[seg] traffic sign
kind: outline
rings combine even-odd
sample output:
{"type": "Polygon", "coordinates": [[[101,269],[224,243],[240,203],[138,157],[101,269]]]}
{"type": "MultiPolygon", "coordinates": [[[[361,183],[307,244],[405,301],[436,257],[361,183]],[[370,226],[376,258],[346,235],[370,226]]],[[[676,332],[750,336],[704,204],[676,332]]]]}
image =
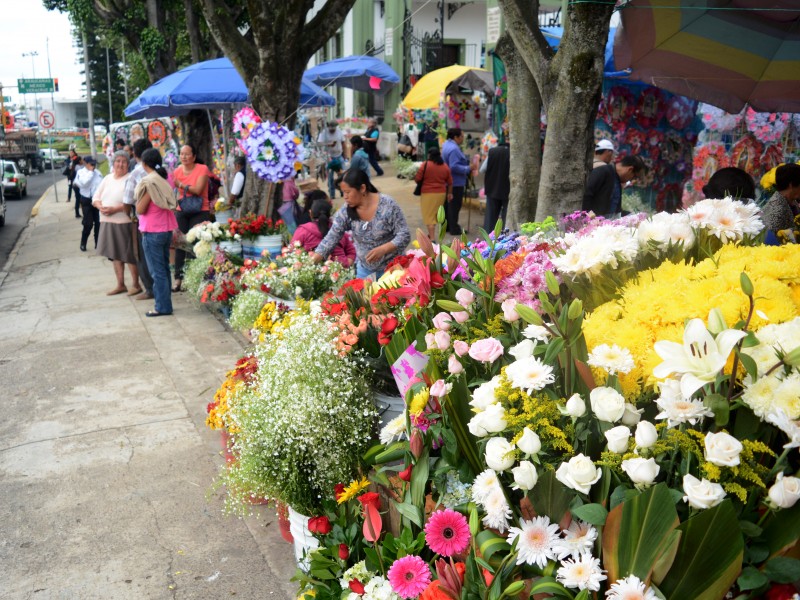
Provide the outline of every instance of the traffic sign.
{"type": "Polygon", "coordinates": [[[9,96],[3,96],[3,102],[8,103],[12,102],[11,101],[11,97],[9,96]]]}
{"type": "Polygon", "coordinates": [[[55,118],[53,113],[45,110],[40,113],[39,118],[39,123],[41,127],[45,129],[49,129],[53,127],[55,123],[55,118]]]}
{"type": "Polygon", "coordinates": [[[22,94],[54,92],[54,81],[50,78],[37,78],[35,79],[18,79],[18,92],[22,94]]]}

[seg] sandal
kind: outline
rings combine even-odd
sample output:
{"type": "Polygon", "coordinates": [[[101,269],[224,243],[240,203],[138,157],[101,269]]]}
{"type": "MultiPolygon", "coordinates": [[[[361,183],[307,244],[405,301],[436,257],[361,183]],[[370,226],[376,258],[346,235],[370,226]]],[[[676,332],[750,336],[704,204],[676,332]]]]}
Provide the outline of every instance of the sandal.
{"type": "Polygon", "coordinates": [[[120,294],[125,293],[128,291],[126,287],[122,286],[114,289],[106,293],[107,296],[111,296],[120,294]]]}
{"type": "Polygon", "coordinates": [[[148,311],[145,313],[147,317],[169,316],[173,313],[161,313],[157,311],[153,310],[152,311],[148,311]]]}
{"type": "Polygon", "coordinates": [[[138,287],[128,291],[127,295],[130,296],[136,296],[142,293],[143,289],[139,287],[138,287]]]}
{"type": "Polygon", "coordinates": [[[172,292],[173,292],[177,293],[182,291],[182,280],[176,280],[175,284],[172,288],[172,292]]]}

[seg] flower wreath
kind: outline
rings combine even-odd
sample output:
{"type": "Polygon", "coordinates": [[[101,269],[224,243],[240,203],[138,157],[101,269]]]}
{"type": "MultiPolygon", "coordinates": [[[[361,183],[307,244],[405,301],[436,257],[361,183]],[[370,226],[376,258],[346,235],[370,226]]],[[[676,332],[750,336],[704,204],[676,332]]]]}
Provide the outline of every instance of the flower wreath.
{"type": "Polygon", "coordinates": [[[273,122],[262,122],[252,129],[244,142],[246,155],[253,171],[260,177],[275,183],[289,179],[300,167],[300,161],[304,155],[304,148],[300,139],[288,129],[273,122]]]}
{"type": "Polygon", "coordinates": [[[739,124],[743,117],[743,113],[734,114],[730,114],[719,108],[706,104],[702,104],[700,110],[705,128],[714,131],[718,131],[722,133],[734,130],[739,124]]]}
{"type": "Polygon", "coordinates": [[[135,123],[130,127],[129,143],[133,144],[138,140],[145,137],[145,130],[143,126],[139,123],[135,123]]]}
{"type": "Polygon", "coordinates": [[[179,163],[179,157],[175,150],[169,150],[164,154],[163,163],[166,169],[169,173],[173,172],[179,163]]]}
{"type": "Polygon", "coordinates": [[[752,176],[757,176],[761,172],[760,160],[763,150],[763,144],[756,139],[753,134],[746,134],[732,146],[730,154],[730,166],[736,167],[742,169],[752,176]]]}
{"type": "Polygon", "coordinates": [[[666,118],[667,122],[675,129],[680,130],[684,129],[690,125],[694,117],[697,106],[696,102],[685,97],[674,95],[667,101],[666,118]]]}
{"type": "Polygon", "coordinates": [[[641,154],[646,141],[646,136],[643,131],[635,128],[628,128],[624,137],[624,143],[630,146],[630,150],[632,154],[641,154]]]}
{"type": "Polygon", "coordinates": [[[664,160],[673,163],[683,159],[687,152],[687,145],[680,134],[676,131],[668,131],[663,136],[663,141],[660,146],[662,155],[664,160]]]}
{"type": "Polygon", "coordinates": [[[148,139],[152,144],[154,148],[159,148],[166,140],[166,129],[164,125],[161,121],[155,120],[148,125],[147,134],[148,139]]]}
{"type": "Polygon", "coordinates": [[[638,101],[636,111],[636,121],[644,128],[655,128],[664,115],[665,111],[663,93],[658,88],[652,87],[648,87],[641,94],[638,101]]]}
{"type": "Polygon", "coordinates": [[[233,125],[233,130],[234,136],[239,147],[244,152],[246,152],[244,143],[254,128],[262,122],[260,117],[252,107],[244,107],[235,114],[232,121],[233,125]]]}
{"type": "Polygon", "coordinates": [[[606,107],[606,121],[614,129],[619,129],[624,128],[632,116],[636,106],[635,99],[630,90],[623,86],[613,86],[609,92],[606,107]]]}
{"type": "Polygon", "coordinates": [[[701,192],[702,188],[711,176],[714,173],[721,168],[729,166],[729,160],[724,145],[720,142],[710,142],[695,149],[693,161],[694,170],[692,174],[693,186],[696,191],[701,192]]]}
{"type": "Polygon", "coordinates": [[[792,118],[791,113],[760,113],[748,107],[746,111],[746,121],[748,130],[755,135],[758,140],[765,143],[776,142],[781,138],[792,118]]]}
{"type": "Polygon", "coordinates": [[[765,146],[764,151],[759,160],[761,171],[768,171],[780,165],[783,161],[783,147],[779,144],[769,144],[765,146]]]}
{"type": "Polygon", "coordinates": [[[498,144],[498,139],[493,131],[489,130],[481,139],[481,154],[483,157],[487,156],[490,149],[496,147],[498,144]]]}
{"type": "Polygon", "coordinates": [[[675,182],[664,185],[658,193],[656,197],[656,211],[672,210],[680,206],[682,202],[683,193],[682,184],[675,182]]]}
{"type": "Polygon", "coordinates": [[[114,135],[115,139],[121,139],[127,144],[129,137],[129,130],[128,126],[120,126],[115,130],[114,135]]]}

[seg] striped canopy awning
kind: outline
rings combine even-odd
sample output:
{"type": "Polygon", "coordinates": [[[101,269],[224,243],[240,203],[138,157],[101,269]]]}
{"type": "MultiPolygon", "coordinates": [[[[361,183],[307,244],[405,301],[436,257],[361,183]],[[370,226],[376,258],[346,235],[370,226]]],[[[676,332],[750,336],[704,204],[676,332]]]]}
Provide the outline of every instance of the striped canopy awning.
{"type": "Polygon", "coordinates": [[[706,102],[733,113],[739,112],[746,103],[761,112],[800,112],[800,3],[795,0],[633,0],[620,8],[622,27],[618,28],[614,49],[616,68],[631,69],[630,77],[672,92],[706,102]]]}

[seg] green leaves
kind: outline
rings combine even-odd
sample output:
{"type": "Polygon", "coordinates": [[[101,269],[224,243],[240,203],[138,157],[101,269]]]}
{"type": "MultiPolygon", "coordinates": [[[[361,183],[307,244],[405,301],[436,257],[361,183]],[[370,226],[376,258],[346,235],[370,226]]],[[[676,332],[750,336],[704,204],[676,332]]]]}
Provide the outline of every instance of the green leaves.
{"type": "Polygon", "coordinates": [[[567,511],[573,495],[556,479],[555,472],[551,470],[546,470],[539,478],[534,491],[528,496],[531,501],[537,514],[548,516],[553,523],[559,523],[567,511]]]}
{"type": "Polygon", "coordinates": [[[602,526],[605,524],[608,513],[608,511],[600,504],[593,503],[584,505],[571,510],[572,516],[596,526],[602,526]]]}

